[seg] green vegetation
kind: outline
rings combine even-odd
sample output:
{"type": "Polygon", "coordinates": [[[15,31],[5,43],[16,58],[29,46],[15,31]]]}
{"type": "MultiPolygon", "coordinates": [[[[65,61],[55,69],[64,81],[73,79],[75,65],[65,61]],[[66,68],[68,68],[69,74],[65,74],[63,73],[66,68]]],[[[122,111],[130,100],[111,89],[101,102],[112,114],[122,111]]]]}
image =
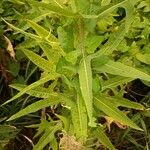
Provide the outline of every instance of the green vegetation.
{"type": "Polygon", "coordinates": [[[41,150],[46,150],[50,149],[55,150],[61,149],[68,150],[96,150],[100,149],[119,150],[124,149],[129,150],[138,149],[149,150],[150,144],[150,132],[149,128],[150,106],[149,88],[150,84],[150,1],[148,0],[46,0],[2,0],[0,3],[0,35],[1,39],[0,52],[0,98],[1,102],[0,113],[0,149],[22,150],[26,149],[41,150]]]}

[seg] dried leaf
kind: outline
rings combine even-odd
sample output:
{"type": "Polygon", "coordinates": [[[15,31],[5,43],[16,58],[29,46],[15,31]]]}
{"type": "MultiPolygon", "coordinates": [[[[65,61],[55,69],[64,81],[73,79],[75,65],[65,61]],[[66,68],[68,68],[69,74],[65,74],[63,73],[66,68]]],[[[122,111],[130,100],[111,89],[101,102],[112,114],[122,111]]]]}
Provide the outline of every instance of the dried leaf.
{"type": "Polygon", "coordinates": [[[7,43],[7,48],[6,49],[9,54],[13,59],[15,61],[16,61],[14,49],[12,44],[10,40],[5,36],[4,35],[5,40],[7,43]]]}
{"type": "MultiPolygon", "coordinates": [[[[127,127],[128,126],[124,125],[121,123],[115,120],[111,117],[107,116],[104,116],[105,120],[106,120],[106,124],[108,128],[109,133],[111,130],[111,124],[113,123],[117,125],[120,129],[126,129],[127,127]]],[[[124,111],[125,114],[128,114],[130,112],[128,111],[124,111]]]]}

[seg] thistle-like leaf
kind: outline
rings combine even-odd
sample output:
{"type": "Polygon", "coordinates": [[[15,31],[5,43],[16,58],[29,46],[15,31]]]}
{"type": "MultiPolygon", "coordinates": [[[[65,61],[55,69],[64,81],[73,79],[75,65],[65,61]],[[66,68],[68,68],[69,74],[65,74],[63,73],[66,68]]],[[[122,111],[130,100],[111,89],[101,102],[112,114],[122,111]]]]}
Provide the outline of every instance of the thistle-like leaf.
{"type": "Polygon", "coordinates": [[[138,79],[137,78],[142,80],[149,81],[150,81],[150,75],[148,75],[148,74],[133,67],[129,66],[126,65],[120,62],[115,62],[111,60],[109,61],[105,64],[101,66],[102,65],[98,66],[92,66],[94,67],[93,69],[99,72],[103,72],[110,73],[110,74],[122,76],[127,77],[134,79],[138,79]]]}
{"type": "Polygon", "coordinates": [[[95,127],[96,125],[95,120],[93,116],[93,101],[92,86],[92,76],[91,65],[90,63],[91,61],[89,57],[84,58],[83,56],[83,60],[82,58],[79,68],[79,79],[81,91],[83,97],[87,112],[89,120],[89,126],[95,127]]]}
{"type": "Polygon", "coordinates": [[[37,111],[43,108],[50,106],[56,105],[61,102],[63,101],[61,97],[60,99],[60,96],[51,96],[50,98],[46,99],[40,100],[32,104],[21,110],[9,118],[7,121],[13,120],[18,118],[29,114],[37,111]]]}
{"type": "Polygon", "coordinates": [[[124,125],[126,125],[137,130],[138,130],[142,131],[143,130],[139,127],[131,120],[121,111],[116,107],[115,107],[113,103],[111,103],[111,101],[106,98],[96,97],[94,97],[94,103],[97,108],[104,112],[104,113],[112,118],[117,121],[124,125]]]}

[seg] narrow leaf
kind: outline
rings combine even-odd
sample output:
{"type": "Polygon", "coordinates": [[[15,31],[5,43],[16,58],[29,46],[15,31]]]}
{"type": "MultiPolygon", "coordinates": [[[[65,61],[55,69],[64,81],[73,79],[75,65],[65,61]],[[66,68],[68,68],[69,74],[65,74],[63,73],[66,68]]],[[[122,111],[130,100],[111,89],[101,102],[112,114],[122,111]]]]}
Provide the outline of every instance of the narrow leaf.
{"type": "Polygon", "coordinates": [[[41,26],[34,22],[30,20],[27,20],[28,24],[32,27],[41,38],[46,38],[51,42],[58,42],[57,38],[48,31],[41,26]]]}
{"type": "Polygon", "coordinates": [[[61,98],[57,96],[55,97],[56,96],[51,96],[50,98],[37,101],[38,102],[35,102],[32,104],[21,110],[9,118],[7,121],[13,120],[18,118],[29,114],[37,111],[43,108],[50,106],[56,105],[61,102],[62,102],[62,99],[61,98]]]}
{"type": "Polygon", "coordinates": [[[45,132],[42,136],[38,142],[34,147],[33,150],[43,150],[43,148],[55,138],[54,134],[56,131],[61,129],[62,128],[62,124],[60,122],[58,123],[52,128],[48,127],[45,132]]]}
{"type": "Polygon", "coordinates": [[[116,75],[127,77],[135,79],[139,78],[139,79],[147,81],[150,81],[150,75],[146,74],[146,73],[139,70],[130,66],[128,66],[120,62],[116,62],[109,60],[111,61],[109,61],[105,64],[102,66],[98,67],[98,66],[94,68],[94,70],[102,72],[104,72],[116,75]]]}
{"type": "Polygon", "coordinates": [[[102,81],[101,83],[102,89],[103,92],[105,89],[110,89],[116,87],[120,85],[125,84],[133,80],[132,78],[124,77],[120,76],[116,76],[116,77],[111,78],[106,81],[102,81]]]}
{"type": "Polygon", "coordinates": [[[140,128],[125,115],[124,113],[114,106],[114,104],[110,102],[110,101],[105,98],[105,99],[100,97],[96,98],[98,97],[94,97],[94,103],[97,108],[104,112],[104,113],[112,118],[117,121],[123,124],[138,130],[142,131],[142,129],[140,128]]]}
{"type": "Polygon", "coordinates": [[[44,70],[50,72],[48,71],[53,70],[53,66],[54,67],[52,63],[43,58],[35,53],[31,51],[26,49],[27,50],[22,50],[27,57],[36,65],[44,70]]]}
{"type": "Polygon", "coordinates": [[[71,115],[73,124],[74,132],[75,133],[77,138],[81,140],[85,140],[87,137],[87,118],[86,109],[83,104],[82,100],[83,99],[78,97],[77,100],[77,104],[70,100],[68,104],[69,104],[69,107],[71,107],[71,115]]]}
{"type": "Polygon", "coordinates": [[[16,99],[18,98],[32,89],[33,89],[41,85],[50,80],[54,79],[56,76],[57,75],[53,75],[49,74],[48,75],[33,83],[28,86],[21,91],[13,97],[4,103],[3,102],[2,106],[7,104],[7,103],[11,102],[16,99]]]}
{"type": "Polygon", "coordinates": [[[101,57],[103,55],[111,55],[112,53],[118,46],[124,38],[124,37],[126,33],[125,26],[123,23],[116,32],[111,35],[108,41],[105,45],[101,47],[101,49],[92,55],[91,56],[92,58],[101,57]]]}
{"type": "MultiPolygon", "coordinates": [[[[36,87],[36,88],[30,90],[25,93],[30,94],[28,95],[36,97],[41,98],[48,98],[52,96],[56,96],[59,94],[52,92],[51,92],[49,88],[40,87],[36,87]]],[[[22,91],[25,87],[26,89],[27,85],[19,84],[12,84],[9,86],[19,91],[22,91]]]]}
{"type": "Polygon", "coordinates": [[[107,136],[104,132],[104,129],[103,128],[99,126],[99,128],[98,126],[95,132],[94,132],[100,142],[106,147],[110,150],[115,150],[115,149],[111,142],[107,136]]]}
{"type": "Polygon", "coordinates": [[[98,96],[102,98],[100,99],[104,99],[114,104],[114,106],[118,107],[119,106],[120,106],[133,109],[140,110],[144,110],[144,106],[139,103],[135,102],[133,102],[124,98],[121,98],[109,97],[105,95],[101,95],[103,94],[100,95],[98,96]]]}
{"type": "Polygon", "coordinates": [[[80,64],[79,69],[79,79],[81,91],[85,104],[87,112],[89,119],[89,126],[96,126],[95,121],[94,123],[95,119],[93,117],[93,102],[92,87],[92,73],[90,63],[90,59],[88,58],[83,58],[80,64]]]}
{"type": "Polygon", "coordinates": [[[25,30],[20,29],[9,23],[5,20],[2,18],[3,21],[7,24],[13,29],[23,34],[24,35],[29,37],[40,41],[42,39],[40,37],[34,34],[29,33],[24,31],[25,30]]]}
{"type": "Polygon", "coordinates": [[[39,7],[43,9],[46,9],[53,12],[57,13],[57,14],[69,17],[73,17],[76,15],[74,13],[67,9],[60,7],[57,5],[50,3],[48,4],[43,2],[39,2],[31,0],[30,1],[30,3],[28,3],[35,7],[38,7],[39,9],[39,7]]]}

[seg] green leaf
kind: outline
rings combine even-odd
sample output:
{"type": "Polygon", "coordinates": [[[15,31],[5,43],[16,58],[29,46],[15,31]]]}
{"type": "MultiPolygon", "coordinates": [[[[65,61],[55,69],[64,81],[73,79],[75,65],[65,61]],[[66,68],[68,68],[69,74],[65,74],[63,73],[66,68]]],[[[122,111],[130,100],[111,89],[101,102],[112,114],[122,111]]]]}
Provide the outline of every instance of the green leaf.
{"type": "Polygon", "coordinates": [[[102,0],[101,2],[101,6],[109,5],[111,1],[112,0],[102,0]]]}
{"type": "Polygon", "coordinates": [[[120,85],[125,84],[133,80],[132,78],[125,77],[119,76],[115,76],[117,77],[109,78],[108,80],[104,81],[101,82],[102,90],[103,91],[106,89],[111,89],[120,85]]]}
{"type": "Polygon", "coordinates": [[[126,9],[126,24],[125,28],[126,32],[127,32],[130,26],[134,19],[133,16],[134,18],[133,14],[134,10],[134,5],[140,0],[133,0],[135,1],[129,0],[120,0],[122,1],[117,1],[112,4],[108,5],[110,7],[104,7],[106,8],[102,11],[101,12],[100,14],[96,15],[90,15],[80,14],[85,18],[99,18],[99,19],[104,17],[105,16],[109,13],[110,13],[116,9],[117,8],[122,7],[126,9]]]}
{"type": "Polygon", "coordinates": [[[70,130],[69,129],[70,124],[68,123],[70,123],[68,119],[68,118],[65,117],[57,114],[54,114],[63,122],[64,128],[64,129],[66,132],[70,130]]]}
{"type": "Polygon", "coordinates": [[[21,33],[26,36],[34,39],[37,40],[41,41],[41,37],[37,36],[37,35],[26,32],[25,31],[14,26],[6,21],[2,18],[3,21],[7,24],[13,29],[19,32],[20,33],[21,33]]]}
{"type": "Polygon", "coordinates": [[[107,61],[109,62],[103,65],[104,66],[95,67],[94,70],[102,72],[104,72],[116,75],[127,77],[135,79],[139,78],[139,79],[147,81],[150,81],[150,75],[146,74],[146,73],[139,70],[130,66],[128,66],[120,62],[116,62],[109,60],[111,61],[107,61]]]}
{"type": "Polygon", "coordinates": [[[41,38],[45,38],[46,40],[46,38],[51,42],[58,42],[57,38],[53,35],[49,32],[51,31],[48,31],[41,26],[34,22],[30,20],[27,20],[28,24],[32,27],[41,38]]]}
{"type": "Polygon", "coordinates": [[[104,39],[104,36],[101,36],[93,35],[89,37],[88,37],[85,44],[86,48],[88,53],[94,53],[94,52],[99,45],[101,44],[104,39]]]}
{"type": "Polygon", "coordinates": [[[98,97],[94,97],[94,103],[97,108],[104,112],[104,113],[112,118],[117,121],[123,124],[138,130],[142,131],[142,129],[138,127],[135,123],[130,120],[124,113],[114,106],[113,102],[112,104],[106,97],[105,99],[100,97],[96,98],[98,97]]]}
{"type": "Polygon", "coordinates": [[[37,132],[35,134],[33,138],[36,138],[42,134],[49,125],[50,128],[51,125],[49,121],[45,119],[47,118],[45,117],[41,117],[40,121],[42,121],[38,124],[31,125],[29,126],[31,127],[27,126],[28,127],[30,128],[30,127],[33,128],[37,128],[37,132]]]}
{"type": "Polygon", "coordinates": [[[38,142],[33,148],[33,150],[43,150],[43,148],[55,138],[55,135],[54,135],[56,131],[61,129],[62,127],[62,125],[59,121],[55,126],[51,127],[52,126],[48,126],[46,130],[45,131],[45,132],[42,136],[38,142]]]}
{"type": "Polygon", "coordinates": [[[135,102],[133,102],[124,98],[121,98],[109,97],[105,95],[102,95],[102,94],[98,96],[102,99],[104,99],[112,103],[113,104],[115,104],[113,105],[117,107],[120,106],[133,109],[140,110],[144,110],[144,106],[139,103],[135,102]]]}
{"type": "Polygon", "coordinates": [[[58,143],[56,138],[54,136],[53,141],[52,139],[50,143],[52,150],[58,150],[58,143]]]}
{"type": "MultiPolygon", "coordinates": [[[[52,62],[54,62],[52,58],[52,53],[53,55],[52,51],[53,51],[51,46],[46,43],[41,43],[39,44],[42,49],[44,52],[44,53],[49,61],[52,62]]],[[[54,58],[57,60],[58,60],[55,56],[54,54],[54,58]]]]}
{"type": "MultiPolygon", "coordinates": [[[[28,95],[36,97],[41,98],[48,98],[52,96],[57,96],[58,94],[51,91],[50,90],[49,88],[40,87],[36,87],[36,88],[30,90],[25,93],[30,94],[28,95]]],[[[27,85],[19,84],[12,84],[9,86],[19,91],[21,91],[25,88],[27,88],[27,85]]]]}
{"type": "Polygon", "coordinates": [[[58,39],[62,48],[63,48],[66,53],[70,52],[74,50],[74,33],[73,26],[71,25],[66,27],[68,28],[66,29],[62,28],[64,27],[59,26],[57,30],[58,35],[58,39]]]}
{"type": "Polygon", "coordinates": [[[36,65],[41,68],[45,71],[49,72],[54,69],[54,65],[49,61],[48,61],[35,53],[31,51],[26,49],[27,50],[22,50],[27,57],[36,65]]]}
{"type": "Polygon", "coordinates": [[[74,50],[76,51],[72,51],[66,54],[65,58],[67,61],[73,63],[71,64],[75,64],[77,60],[77,58],[81,55],[81,51],[79,50],[74,50]]]}
{"type": "Polygon", "coordinates": [[[57,46],[54,44],[52,48],[49,44],[45,43],[42,43],[42,42],[39,44],[42,49],[44,52],[44,53],[50,62],[56,64],[59,60],[60,57],[64,55],[64,53],[62,49],[58,46],[57,46]]]}
{"type": "Polygon", "coordinates": [[[95,132],[94,132],[99,141],[106,147],[110,150],[115,150],[115,149],[111,142],[107,136],[104,132],[104,129],[100,126],[98,126],[95,132]]]}
{"type": "Polygon", "coordinates": [[[7,104],[7,103],[11,102],[16,99],[18,98],[32,89],[36,88],[37,87],[48,81],[56,78],[56,73],[55,75],[49,74],[39,80],[31,84],[25,88],[13,97],[5,102],[5,103],[2,104],[2,106],[7,104]]]}
{"type": "Polygon", "coordinates": [[[31,0],[30,0],[29,4],[30,4],[35,7],[38,7],[39,9],[39,7],[43,9],[47,9],[48,10],[56,13],[62,16],[73,17],[75,17],[75,14],[69,10],[65,8],[59,7],[59,6],[52,3],[48,3],[48,4],[43,2],[39,2],[31,0]]]}
{"type": "Polygon", "coordinates": [[[83,58],[80,63],[79,70],[79,79],[81,91],[83,97],[87,112],[89,119],[89,126],[95,127],[96,126],[95,119],[93,116],[93,101],[92,86],[92,78],[91,63],[90,65],[91,61],[89,58],[90,57],[83,57],[83,58]]]}
{"type": "Polygon", "coordinates": [[[111,55],[113,52],[118,46],[122,41],[123,40],[126,33],[125,26],[123,23],[116,32],[112,34],[111,35],[109,39],[104,46],[102,46],[100,50],[95,53],[91,56],[93,58],[100,57],[104,55],[111,55]]]}
{"type": "Polygon", "coordinates": [[[142,112],[143,115],[147,117],[150,117],[150,109],[146,109],[146,110],[142,112]]]}
{"type": "Polygon", "coordinates": [[[78,94],[77,99],[77,104],[72,101],[73,100],[68,101],[69,107],[71,107],[71,115],[73,124],[74,132],[78,140],[79,139],[83,142],[87,137],[88,136],[87,133],[87,118],[86,109],[84,105],[83,106],[83,101],[82,96],[81,98],[78,94]]]}
{"type": "Polygon", "coordinates": [[[5,147],[5,145],[9,144],[10,140],[14,139],[17,135],[20,130],[18,129],[14,126],[7,125],[1,124],[0,127],[0,146],[2,144],[3,147],[5,147]]]}
{"type": "Polygon", "coordinates": [[[7,121],[10,121],[18,118],[29,114],[37,111],[41,109],[49,106],[56,105],[61,102],[63,101],[60,96],[51,96],[50,98],[37,101],[38,102],[35,102],[32,104],[21,110],[9,118],[7,121]]]}
{"type": "Polygon", "coordinates": [[[137,59],[143,63],[148,64],[146,65],[150,65],[150,61],[149,57],[150,59],[150,54],[145,54],[137,53],[136,56],[137,59]]]}

